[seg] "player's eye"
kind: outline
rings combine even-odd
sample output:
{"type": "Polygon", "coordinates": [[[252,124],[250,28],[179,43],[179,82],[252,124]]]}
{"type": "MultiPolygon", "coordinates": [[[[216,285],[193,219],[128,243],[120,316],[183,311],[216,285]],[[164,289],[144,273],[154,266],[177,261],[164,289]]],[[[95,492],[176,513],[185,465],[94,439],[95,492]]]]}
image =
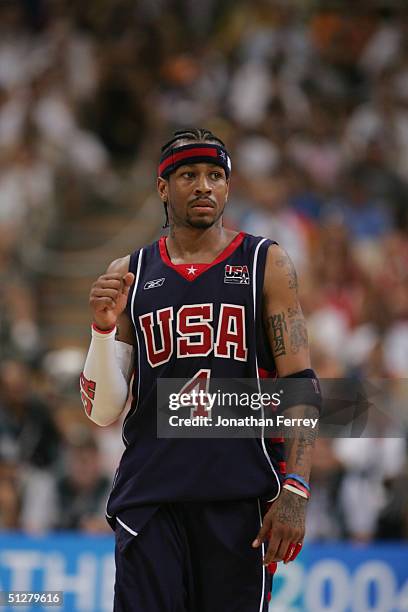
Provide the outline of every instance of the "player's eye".
{"type": "Polygon", "coordinates": [[[192,179],[195,177],[195,173],[191,171],[186,171],[182,173],[183,178],[192,179]]]}
{"type": "Polygon", "coordinates": [[[221,172],[217,171],[212,171],[210,175],[212,180],[219,180],[223,178],[223,174],[221,172]]]}

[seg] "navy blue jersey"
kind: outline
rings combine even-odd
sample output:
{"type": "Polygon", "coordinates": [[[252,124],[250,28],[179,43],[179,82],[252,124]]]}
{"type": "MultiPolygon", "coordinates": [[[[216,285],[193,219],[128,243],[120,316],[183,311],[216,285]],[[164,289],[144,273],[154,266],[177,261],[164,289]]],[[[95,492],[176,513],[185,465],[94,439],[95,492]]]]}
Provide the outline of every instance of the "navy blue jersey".
{"type": "Polygon", "coordinates": [[[137,342],[132,404],[123,426],[123,439],[126,447],[117,472],[108,504],[108,517],[123,516],[138,530],[144,508],[152,508],[167,502],[209,500],[214,501],[254,498],[274,499],[279,493],[279,472],[283,458],[279,444],[256,438],[234,439],[179,439],[157,438],[156,426],[157,378],[174,378],[193,379],[199,375],[221,379],[234,378],[253,378],[274,372],[275,366],[263,325],[262,308],[262,294],[267,251],[272,241],[240,232],[212,264],[173,264],[166,250],[166,237],[131,254],[129,270],[136,276],[129,293],[127,312],[134,324],[137,342]]]}

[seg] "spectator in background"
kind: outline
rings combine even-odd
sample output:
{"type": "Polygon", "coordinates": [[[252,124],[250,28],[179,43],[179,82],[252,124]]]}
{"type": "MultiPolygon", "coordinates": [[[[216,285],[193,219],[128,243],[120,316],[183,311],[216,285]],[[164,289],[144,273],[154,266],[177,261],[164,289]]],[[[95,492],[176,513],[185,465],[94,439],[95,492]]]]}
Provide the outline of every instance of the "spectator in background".
{"type": "Polygon", "coordinates": [[[362,152],[360,157],[356,160],[355,171],[356,175],[365,187],[368,192],[369,198],[374,202],[381,202],[388,212],[393,218],[396,226],[406,230],[408,227],[408,184],[395,171],[393,167],[387,163],[386,157],[387,153],[387,139],[385,134],[378,138],[373,138],[362,152]]]}
{"type": "Polygon", "coordinates": [[[42,469],[55,466],[58,460],[60,439],[58,431],[51,416],[47,404],[33,393],[31,372],[28,367],[17,361],[10,360],[1,362],[0,367],[0,447],[8,456],[12,456],[18,461],[26,465],[42,469]]]}
{"type": "Polygon", "coordinates": [[[311,510],[308,515],[306,524],[307,528],[307,538],[313,541],[339,539],[345,536],[345,523],[340,500],[340,487],[345,474],[344,466],[333,451],[331,440],[324,438],[319,438],[316,444],[316,455],[314,459],[311,486],[313,486],[314,494],[310,501],[311,510]]]}
{"type": "Polygon", "coordinates": [[[36,313],[36,306],[33,291],[33,283],[17,270],[7,271],[11,258],[10,254],[2,253],[1,240],[2,236],[0,227],[0,282],[4,285],[7,279],[7,290],[0,293],[0,359],[8,359],[12,357],[29,360],[33,360],[37,357],[41,347],[39,328],[36,313]]]}
{"type": "MultiPolygon", "coordinates": [[[[383,431],[384,438],[347,438],[335,440],[333,449],[337,459],[344,467],[345,473],[339,489],[340,508],[344,517],[345,535],[350,538],[357,541],[369,541],[374,538],[381,515],[382,519],[381,528],[386,529],[385,511],[387,506],[395,505],[395,495],[389,495],[387,500],[384,482],[388,483],[389,492],[392,484],[400,477],[405,466],[407,450],[405,440],[401,438],[387,437],[387,432],[383,431]]],[[[398,511],[398,520],[401,525],[401,511],[398,511]]]]}
{"type": "Polygon", "coordinates": [[[33,392],[32,371],[20,361],[6,360],[0,363],[0,453],[2,457],[1,466],[1,493],[3,504],[3,521],[10,521],[12,516],[13,526],[31,533],[40,533],[50,528],[55,520],[53,512],[54,503],[53,492],[53,470],[57,469],[60,453],[60,435],[46,403],[33,392]]]}
{"type": "Polygon", "coordinates": [[[0,530],[12,529],[16,530],[21,527],[20,520],[21,498],[20,500],[20,489],[18,477],[18,464],[14,461],[8,459],[4,456],[0,456],[0,530]]]}
{"type": "Polygon", "coordinates": [[[365,278],[354,258],[350,241],[343,225],[337,223],[333,223],[321,229],[311,272],[311,281],[309,302],[312,301],[309,317],[311,333],[315,343],[323,348],[327,354],[338,359],[341,363],[345,363],[345,353],[349,336],[358,316],[365,293],[365,278]]]}
{"type": "Polygon", "coordinates": [[[72,430],[66,451],[66,463],[65,473],[56,481],[56,529],[75,529],[90,533],[107,532],[111,530],[106,522],[105,514],[106,500],[110,490],[111,480],[103,474],[97,443],[90,431],[86,428],[72,430]]]}
{"type": "Polygon", "coordinates": [[[317,186],[321,192],[330,194],[333,187],[337,183],[343,162],[343,158],[339,138],[341,131],[341,121],[334,119],[335,114],[332,108],[333,104],[329,98],[313,97],[308,119],[288,141],[288,155],[307,175],[313,184],[317,186]]]}
{"type": "Polygon", "coordinates": [[[408,467],[406,463],[399,473],[387,477],[384,482],[385,502],[377,521],[377,528],[375,533],[375,537],[380,540],[392,539],[393,540],[399,540],[408,539],[408,515],[407,511],[408,505],[408,467]]]}
{"type": "Polygon", "coordinates": [[[275,240],[279,235],[279,243],[288,252],[296,267],[301,272],[304,268],[304,264],[307,259],[306,255],[307,249],[307,240],[306,231],[299,216],[289,205],[290,185],[287,176],[277,170],[271,174],[257,174],[247,178],[247,192],[249,196],[248,213],[242,220],[244,230],[255,235],[262,235],[275,240]]]}
{"type": "Polygon", "coordinates": [[[372,197],[362,176],[359,168],[351,168],[345,175],[343,182],[344,188],[342,196],[336,198],[328,204],[328,211],[325,215],[336,217],[340,219],[349,233],[349,240],[357,243],[365,241],[370,241],[378,240],[390,233],[394,225],[392,210],[388,208],[385,202],[377,200],[372,197]]]}

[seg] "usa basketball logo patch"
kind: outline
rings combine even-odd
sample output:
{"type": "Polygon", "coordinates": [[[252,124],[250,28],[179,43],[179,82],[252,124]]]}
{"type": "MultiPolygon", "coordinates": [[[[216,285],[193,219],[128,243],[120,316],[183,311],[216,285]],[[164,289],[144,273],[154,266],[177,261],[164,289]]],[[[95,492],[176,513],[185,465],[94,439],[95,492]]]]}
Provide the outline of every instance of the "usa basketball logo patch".
{"type": "Polygon", "coordinates": [[[243,284],[247,285],[250,284],[250,279],[248,270],[248,266],[244,265],[245,266],[234,266],[229,264],[225,266],[224,283],[233,284],[243,284]]]}

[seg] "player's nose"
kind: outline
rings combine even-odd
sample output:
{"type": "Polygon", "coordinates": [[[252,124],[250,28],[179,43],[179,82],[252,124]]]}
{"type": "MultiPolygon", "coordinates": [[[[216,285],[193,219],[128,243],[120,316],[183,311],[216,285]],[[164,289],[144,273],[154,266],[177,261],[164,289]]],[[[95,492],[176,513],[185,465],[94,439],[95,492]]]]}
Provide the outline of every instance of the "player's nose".
{"type": "Polygon", "coordinates": [[[203,174],[199,174],[197,178],[197,182],[195,188],[195,192],[197,195],[203,193],[210,193],[212,189],[211,184],[206,174],[202,173],[203,174]]]}

